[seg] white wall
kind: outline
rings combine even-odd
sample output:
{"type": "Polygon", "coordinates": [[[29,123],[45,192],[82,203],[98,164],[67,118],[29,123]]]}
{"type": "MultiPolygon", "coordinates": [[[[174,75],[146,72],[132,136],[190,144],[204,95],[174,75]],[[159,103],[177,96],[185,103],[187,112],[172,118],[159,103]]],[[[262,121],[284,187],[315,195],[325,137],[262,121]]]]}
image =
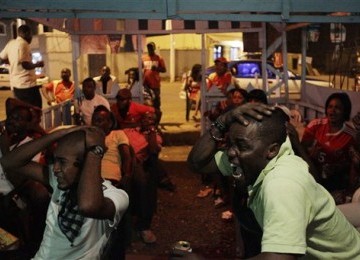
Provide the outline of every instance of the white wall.
{"type": "Polygon", "coordinates": [[[51,80],[60,79],[60,70],[66,67],[72,70],[72,52],[71,39],[67,34],[63,33],[45,33],[43,34],[35,35],[31,44],[32,51],[39,51],[43,55],[43,59],[45,64],[44,68],[44,72],[51,80]]]}
{"type": "MultiPolygon", "coordinates": [[[[55,31],[54,33],[46,33],[35,35],[31,46],[34,51],[41,51],[45,63],[44,72],[51,80],[60,79],[60,73],[61,69],[66,67],[72,70],[73,66],[72,53],[72,44],[69,35],[65,33],[55,31]]],[[[201,35],[195,34],[174,34],[175,58],[175,78],[181,78],[183,72],[189,70],[196,63],[201,63],[201,35]]],[[[118,77],[120,82],[126,82],[125,70],[129,68],[138,66],[138,54],[134,52],[111,54],[108,46],[106,52],[106,64],[111,68],[112,74],[118,77]]],[[[164,59],[167,67],[167,72],[162,74],[162,77],[170,77],[170,35],[164,35],[162,36],[153,36],[146,39],[147,42],[154,41],[157,46],[157,53],[161,55],[164,59]]],[[[235,34],[210,34],[207,41],[206,54],[207,59],[206,66],[213,64],[213,55],[211,46],[215,44],[222,44],[221,39],[225,41],[225,50],[231,46],[231,39],[240,40],[240,33],[235,34]]],[[[78,63],[78,78],[80,82],[89,75],[88,59],[86,54],[80,56],[78,63]]],[[[228,50],[225,53],[228,59],[228,50]]]]}

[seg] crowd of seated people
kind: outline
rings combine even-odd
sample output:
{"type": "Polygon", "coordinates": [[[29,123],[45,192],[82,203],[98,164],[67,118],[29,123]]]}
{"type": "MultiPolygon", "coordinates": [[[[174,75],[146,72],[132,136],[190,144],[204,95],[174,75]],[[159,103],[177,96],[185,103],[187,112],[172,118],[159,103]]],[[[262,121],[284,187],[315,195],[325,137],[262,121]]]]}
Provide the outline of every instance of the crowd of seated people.
{"type": "MultiPolygon", "coordinates": [[[[155,109],[151,106],[132,102],[130,88],[119,89],[116,94],[116,102],[110,107],[108,100],[97,93],[96,82],[91,78],[87,78],[82,83],[81,94],[75,100],[79,114],[74,123],[84,127],[93,125],[102,129],[106,136],[104,148],[111,148],[105,151],[94,149],[94,153],[104,158],[101,170],[101,176],[113,185],[126,191],[130,199],[130,207],[128,213],[122,214],[122,221],[118,223],[117,236],[117,245],[112,247],[109,255],[124,258],[125,247],[131,238],[122,234],[127,232],[129,220],[133,216],[136,220],[130,227],[134,228],[145,243],[156,243],[156,237],[151,228],[151,221],[156,209],[156,192],[157,187],[163,188],[169,191],[174,191],[175,187],[158,158],[160,153],[162,140],[155,109]],[[152,133],[156,133],[156,138],[152,139],[152,133]],[[127,222],[125,229],[122,222],[127,222]]],[[[1,226],[19,238],[22,245],[18,251],[25,255],[25,259],[33,257],[39,248],[42,256],[49,253],[42,250],[40,244],[44,230],[46,214],[53,188],[48,185],[46,179],[39,182],[27,180],[25,184],[8,174],[2,173],[1,181],[6,187],[1,192],[1,202],[6,199],[6,203],[0,203],[3,210],[9,213],[1,216],[1,226]],[[13,195],[20,196],[14,203],[26,205],[26,215],[22,213],[23,209],[15,207],[17,211],[7,210],[7,201],[13,200],[13,195]],[[22,219],[11,217],[12,212],[22,219]]],[[[25,142],[30,141],[30,136],[41,139],[47,139],[56,134],[49,134],[40,127],[41,115],[41,110],[15,99],[9,99],[6,103],[6,107],[8,118],[4,127],[1,143],[1,151],[9,150],[22,144],[21,139],[25,142]],[[11,140],[4,139],[11,136],[11,140]]],[[[47,141],[48,146],[42,154],[41,160],[45,168],[53,162],[54,152],[58,148],[47,141]]],[[[12,163],[11,166],[4,166],[10,172],[13,168],[12,163]]],[[[54,238],[50,233],[48,242],[54,238]]],[[[77,218],[79,213],[70,213],[77,218]]],[[[93,216],[96,220],[99,216],[93,216]]],[[[72,130],[65,134],[70,134],[72,130]]]]}
{"type": "MultiPolygon", "coordinates": [[[[253,215],[257,213],[257,210],[264,208],[261,204],[259,208],[253,208],[250,211],[246,206],[249,201],[248,196],[250,196],[250,200],[264,199],[265,207],[267,202],[264,196],[265,191],[259,195],[249,194],[245,187],[239,190],[235,190],[243,185],[244,178],[246,179],[251,176],[245,175],[253,168],[241,168],[243,162],[248,167],[252,162],[248,160],[239,162],[236,158],[247,158],[251,154],[250,150],[254,147],[250,144],[243,144],[250,141],[245,138],[233,139],[233,143],[231,147],[226,146],[225,149],[219,149],[218,144],[226,139],[228,126],[237,123],[245,125],[249,123],[243,120],[249,117],[243,115],[247,115],[259,121],[268,116],[269,111],[261,110],[264,108],[258,107],[251,107],[247,106],[243,108],[241,106],[237,108],[235,113],[231,111],[225,114],[214,125],[195,145],[189,155],[188,160],[189,164],[198,172],[205,170],[207,173],[220,171],[224,174],[228,173],[232,175],[236,184],[234,192],[234,203],[235,214],[241,226],[246,232],[242,233],[245,246],[241,257],[250,257],[261,253],[262,247],[269,249],[269,255],[272,252],[278,252],[277,249],[272,249],[265,243],[261,244],[260,242],[272,238],[264,234],[267,230],[267,219],[271,219],[270,215],[259,222],[260,217],[258,214],[255,219],[253,215]],[[233,165],[231,165],[228,158],[231,156],[233,165]],[[254,111],[249,111],[250,107],[254,111]],[[227,153],[222,150],[227,150],[227,153]]],[[[324,128],[328,130],[322,133],[328,140],[325,146],[329,147],[329,140],[341,136],[354,141],[351,137],[356,137],[356,127],[348,131],[344,118],[348,118],[350,114],[347,101],[348,99],[342,92],[341,95],[337,93],[330,96],[326,103],[326,115],[332,118],[318,119],[315,120],[321,121],[316,125],[321,125],[321,122],[327,122],[327,120],[333,120],[337,119],[341,122],[338,129],[333,133],[329,132],[328,127],[324,128]],[[330,102],[334,99],[338,99],[336,101],[330,102]]],[[[340,205],[339,207],[348,219],[354,226],[359,227],[359,204],[356,202],[350,204],[340,205]]],[[[350,185],[345,187],[351,188],[351,193],[354,191],[353,186],[358,187],[359,181],[358,176],[351,178],[351,167],[346,171],[341,171],[341,177],[348,181],[346,182],[334,182],[332,185],[350,185]]],[[[254,192],[258,192],[258,186],[271,184],[266,178],[266,171],[260,174],[259,178],[264,178],[264,184],[260,180],[253,179],[252,182],[256,181],[254,185],[250,187],[254,192]]],[[[350,156],[347,162],[353,165],[354,161],[354,157],[359,159],[356,152],[347,149],[343,155],[350,156]]],[[[327,200],[332,201],[331,206],[336,212],[335,203],[343,203],[347,193],[340,195],[341,201],[331,199],[326,194],[327,200]]],[[[310,165],[311,155],[304,149],[307,153],[303,154],[294,149],[294,152],[303,157],[310,165]]],[[[290,125],[291,114],[289,110],[281,107],[286,116],[288,121],[287,125],[290,125]]],[[[355,253],[345,248],[341,248],[344,255],[350,255],[355,253]]],[[[299,145],[300,141],[290,138],[293,148],[299,145]],[[294,140],[298,144],[293,143],[294,140]]],[[[312,237],[311,230],[304,230],[306,236],[312,237]]],[[[352,142],[352,149],[359,148],[358,144],[352,142]]],[[[312,172],[314,169],[310,167],[309,170],[311,174],[316,177],[316,173],[312,172]]],[[[354,236],[356,233],[350,227],[349,231],[354,236]]],[[[305,246],[311,248],[313,243],[306,243],[305,246]]],[[[321,179],[317,179],[319,185],[323,183],[321,179]]],[[[306,133],[307,129],[305,129],[304,137],[306,138],[306,133]]],[[[273,214],[277,214],[275,207],[273,214]]],[[[285,219],[279,222],[283,221],[284,226],[286,222],[285,219]]],[[[337,254],[337,250],[334,250],[334,254],[337,254]]],[[[310,250],[306,254],[312,254],[310,250]]],[[[250,133],[252,129],[245,133],[250,133]]],[[[346,146],[346,142],[341,143],[346,146]]],[[[358,165],[353,167],[358,169],[358,165]]],[[[339,187],[344,190],[344,186],[339,187]]],[[[280,199],[277,203],[281,204],[280,199]]],[[[326,252],[321,253],[325,256],[326,252]]],[[[353,197],[356,199],[356,193],[353,197]]],[[[284,232],[281,236],[286,235],[284,232]]],[[[233,131],[231,127],[229,131],[233,131]]],[[[307,128],[311,127],[312,123],[307,128]]],[[[275,163],[271,161],[270,164],[275,163]]]]}
{"type": "MultiPolygon", "coordinates": [[[[106,135],[105,142],[107,149],[104,155],[102,166],[102,177],[111,181],[116,187],[120,187],[127,191],[130,198],[130,214],[135,217],[134,229],[136,230],[145,243],[152,243],[156,242],[156,237],[151,230],[151,223],[156,207],[156,176],[156,172],[152,172],[154,168],[149,168],[147,165],[154,153],[158,153],[160,148],[155,139],[156,145],[153,149],[152,138],[147,136],[144,132],[149,126],[147,118],[144,114],[140,127],[120,129],[115,130],[116,124],[113,114],[105,106],[98,106],[95,110],[92,119],[92,124],[102,129],[106,135]]],[[[150,127],[155,128],[152,122],[150,127]]]]}
{"type": "MultiPolygon", "coordinates": [[[[171,191],[175,191],[175,186],[171,181],[159,158],[162,142],[161,132],[158,127],[161,112],[153,107],[151,102],[137,103],[132,100],[132,94],[141,91],[135,89],[134,83],[138,78],[137,71],[130,69],[128,85],[123,89],[117,85],[111,95],[116,101],[110,105],[105,94],[110,78],[110,69],[104,68],[104,76],[95,81],[92,77],[83,80],[81,97],[75,100],[79,114],[75,122],[79,125],[95,126],[103,130],[105,151],[93,151],[97,155],[101,155],[101,178],[109,181],[112,186],[126,191],[129,197],[129,209],[125,212],[127,206],[123,205],[121,216],[117,222],[117,245],[109,254],[123,257],[130,238],[124,236],[129,226],[136,231],[144,243],[151,244],[156,242],[156,237],[151,228],[152,219],[156,209],[156,188],[160,187],[171,191]],[[121,226],[120,218],[125,222],[125,226],[121,226]]],[[[315,119],[303,128],[301,133],[291,139],[295,151],[306,160],[315,179],[333,195],[336,204],[343,204],[350,201],[359,185],[359,150],[358,135],[359,129],[349,123],[351,111],[351,101],[345,93],[333,93],[325,102],[325,118],[315,119]],[[295,148],[302,149],[301,153],[295,148]]],[[[49,185],[31,180],[21,181],[1,171],[0,209],[8,214],[1,214],[0,221],[2,227],[19,237],[27,257],[35,254],[40,245],[46,217],[46,211],[53,190],[49,185]],[[15,205],[15,210],[7,208],[6,200],[13,199],[14,195],[19,196],[19,205],[15,205]],[[25,210],[18,206],[22,204],[26,206],[25,210]]],[[[26,142],[49,135],[39,125],[39,117],[41,110],[10,98],[6,103],[7,118],[1,134],[1,154],[5,154],[26,142]]],[[[209,131],[213,140],[215,128],[219,128],[217,118],[246,103],[260,103],[267,104],[266,94],[258,89],[248,92],[240,87],[226,90],[226,99],[218,103],[215,111],[210,111],[207,115],[214,124],[209,131]]],[[[246,208],[247,191],[231,191],[233,176],[221,168],[214,175],[214,183],[215,207],[221,206],[231,201],[231,211],[240,216],[239,210],[235,205],[241,197],[241,210],[246,208]]],[[[242,230],[244,249],[243,256],[252,256],[258,253],[260,245],[256,240],[261,232],[257,229],[254,236],[242,230]]],[[[222,152],[212,154],[214,162],[220,165],[224,159],[222,154],[228,147],[228,141],[225,134],[225,139],[217,140],[215,149],[222,152]]],[[[41,158],[33,159],[44,165],[50,164],[54,147],[48,146],[52,149],[43,149],[41,158]]],[[[302,124],[300,115],[288,110],[289,122],[302,124]]],[[[356,219],[352,214],[354,208],[338,206],[348,218],[356,219]]],[[[214,62],[219,68],[225,70],[226,60],[218,59],[214,62]]],[[[196,171],[209,173],[208,167],[194,167],[196,171]]],[[[87,212],[85,217],[103,218],[87,212]]],[[[45,87],[53,92],[55,87],[50,85],[45,87]]],[[[108,220],[114,215],[111,209],[111,214],[105,216],[108,220]]],[[[69,71],[64,69],[61,73],[67,74],[69,80],[69,71]]],[[[218,88],[224,92],[226,88],[218,88]]],[[[357,221],[351,221],[356,226],[357,221]]],[[[14,166],[8,166],[10,170],[14,166]]]]}
{"type": "MultiPolygon", "coordinates": [[[[45,226],[45,220],[47,207],[50,199],[49,191],[47,187],[36,181],[13,178],[7,175],[5,171],[1,168],[0,179],[0,227],[12,233],[20,239],[21,256],[25,258],[30,257],[35,253],[40,244],[45,226]]],[[[38,108],[17,99],[11,98],[6,99],[6,118],[4,123],[1,127],[0,146],[1,146],[0,159],[10,151],[45,134],[45,131],[38,125],[38,108]]],[[[42,153],[37,153],[31,160],[44,164],[45,149],[42,153]]]]}
{"type": "Polygon", "coordinates": [[[156,186],[171,191],[175,191],[175,186],[171,181],[167,173],[158,157],[161,149],[161,136],[158,130],[158,110],[151,106],[138,103],[133,101],[131,92],[132,88],[128,87],[119,89],[115,97],[116,101],[109,107],[108,102],[102,102],[103,98],[96,93],[93,79],[89,78],[83,81],[83,97],[79,103],[79,108],[86,125],[88,125],[88,118],[92,116],[92,124],[102,128],[106,134],[105,143],[113,148],[106,152],[104,158],[104,163],[102,166],[102,176],[112,182],[115,186],[124,188],[130,194],[130,210],[137,219],[135,226],[134,226],[145,243],[155,243],[156,237],[150,228],[151,220],[156,208],[156,186]],[[154,144],[151,133],[156,133],[157,138],[156,141],[156,149],[153,151],[154,144]],[[117,170],[113,170],[115,165],[108,162],[116,163],[117,170]],[[151,120],[148,119],[151,114],[151,120]]]}
{"type": "MultiPolygon", "coordinates": [[[[354,192],[359,186],[359,148],[358,129],[349,123],[351,111],[351,103],[349,97],[344,93],[334,93],[328,97],[325,103],[325,118],[319,118],[315,119],[308,124],[304,126],[301,114],[295,109],[290,110],[283,106],[281,108],[287,115],[289,119],[288,129],[295,152],[306,160],[309,166],[310,172],[318,182],[333,195],[336,204],[342,204],[352,200],[355,202],[359,199],[354,192]]],[[[207,154],[204,150],[196,147],[195,151],[190,154],[189,158],[192,160],[195,152],[198,160],[210,163],[209,165],[198,162],[190,161],[190,165],[198,172],[210,173],[211,157],[205,158],[207,154]],[[201,157],[199,156],[198,151],[201,151],[201,157]]],[[[359,206],[355,203],[338,206],[356,227],[360,227],[359,223],[356,219],[359,215],[359,206]]],[[[255,242],[253,240],[253,235],[242,232],[245,245],[244,255],[248,256],[252,255],[260,248],[260,244],[255,242]],[[253,241],[252,245],[246,242],[253,241]]],[[[262,103],[267,104],[266,95],[264,92],[258,89],[254,89],[247,96],[248,103],[262,103]]],[[[217,121],[218,116],[222,115],[219,108],[216,114],[214,113],[211,119],[215,128],[219,128],[217,121]]],[[[216,150],[220,151],[226,149],[223,145],[226,140],[226,133],[225,138],[216,142],[216,150]]],[[[221,166],[223,160],[215,153],[213,157],[216,163],[221,166]]],[[[212,126],[209,131],[212,136],[214,127],[212,126]]],[[[226,104],[229,100],[223,100],[222,103],[226,104]]],[[[237,216],[241,214],[235,209],[237,216]]],[[[221,108],[221,102],[216,106],[221,108]]],[[[223,112],[235,109],[232,108],[223,112]]],[[[248,193],[245,189],[244,194],[248,193]]],[[[243,194],[242,197],[247,196],[243,194]]]]}

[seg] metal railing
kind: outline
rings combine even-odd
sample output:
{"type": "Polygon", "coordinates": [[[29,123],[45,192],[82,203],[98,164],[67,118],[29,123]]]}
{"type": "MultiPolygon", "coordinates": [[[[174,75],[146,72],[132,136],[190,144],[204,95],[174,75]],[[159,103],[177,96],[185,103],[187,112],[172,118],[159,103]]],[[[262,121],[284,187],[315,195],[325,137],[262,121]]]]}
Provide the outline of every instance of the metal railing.
{"type": "MultiPolygon", "coordinates": [[[[42,110],[42,119],[41,126],[46,130],[52,129],[59,126],[64,125],[69,125],[73,124],[72,116],[73,110],[73,103],[70,101],[66,101],[56,105],[46,108],[42,110]]],[[[325,111],[323,107],[318,106],[303,102],[299,101],[289,100],[286,105],[290,109],[295,109],[299,111],[305,123],[307,123],[312,119],[321,117],[325,116],[325,111]]],[[[211,111],[212,108],[220,101],[225,99],[225,96],[217,95],[208,95],[206,102],[206,107],[207,111],[211,111]]],[[[208,127],[206,123],[204,128],[208,127]]]]}
{"type": "Polygon", "coordinates": [[[69,100],[49,107],[42,110],[42,120],[41,125],[46,131],[62,125],[71,125],[72,123],[72,113],[73,103],[69,100]]]}
{"type": "Polygon", "coordinates": [[[305,102],[289,100],[287,105],[289,109],[294,109],[299,111],[302,116],[304,123],[307,123],[313,119],[323,117],[325,116],[325,111],[324,107],[319,106],[310,104],[305,102]]]}

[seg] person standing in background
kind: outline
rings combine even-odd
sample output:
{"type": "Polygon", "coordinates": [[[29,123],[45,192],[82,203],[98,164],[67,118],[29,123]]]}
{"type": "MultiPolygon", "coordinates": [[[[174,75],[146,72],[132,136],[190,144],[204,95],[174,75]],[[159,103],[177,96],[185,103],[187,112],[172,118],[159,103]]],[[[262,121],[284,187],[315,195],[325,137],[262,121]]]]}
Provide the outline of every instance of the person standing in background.
{"type": "Polygon", "coordinates": [[[0,56],[1,62],[5,62],[10,64],[10,81],[11,87],[14,92],[15,97],[23,101],[38,107],[42,109],[42,100],[39,89],[41,86],[36,86],[36,81],[35,68],[44,66],[44,62],[40,61],[35,63],[32,62],[32,56],[30,46],[32,39],[32,35],[31,28],[27,25],[22,25],[17,29],[18,37],[8,42],[4,49],[1,51],[0,56]]]}
{"type": "MultiPolygon", "coordinates": [[[[144,72],[144,86],[149,88],[153,90],[155,95],[153,104],[154,108],[160,111],[161,102],[160,95],[160,87],[161,83],[160,73],[165,73],[166,69],[164,61],[160,56],[155,53],[156,48],[155,43],[151,42],[147,44],[148,53],[142,57],[142,61],[144,72]]],[[[159,120],[160,122],[160,117],[159,120]]]]}
{"type": "Polygon", "coordinates": [[[223,57],[218,57],[214,62],[215,67],[215,71],[210,74],[207,79],[207,91],[212,91],[217,89],[219,90],[225,95],[231,85],[235,85],[233,81],[233,78],[231,73],[228,69],[227,64],[228,66],[228,62],[227,59],[223,57]]]}

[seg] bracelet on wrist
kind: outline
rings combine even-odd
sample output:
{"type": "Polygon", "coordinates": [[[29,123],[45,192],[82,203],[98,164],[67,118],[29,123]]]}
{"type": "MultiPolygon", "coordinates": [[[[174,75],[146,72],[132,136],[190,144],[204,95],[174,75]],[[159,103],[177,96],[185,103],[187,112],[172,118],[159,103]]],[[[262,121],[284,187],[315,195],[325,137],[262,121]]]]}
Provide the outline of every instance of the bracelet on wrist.
{"type": "Polygon", "coordinates": [[[217,142],[223,142],[225,139],[223,134],[214,123],[212,124],[211,125],[211,126],[209,130],[210,135],[213,140],[217,142]],[[215,133],[218,132],[217,134],[215,133]]]}
{"type": "Polygon", "coordinates": [[[99,145],[95,145],[90,147],[87,149],[87,152],[90,152],[101,158],[103,158],[105,151],[103,147],[99,145]]]}
{"type": "Polygon", "coordinates": [[[4,135],[6,133],[6,129],[5,125],[1,125],[0,128],[0,136],[4,135]]]}
{"type": "Polygon", "coordinates": [[[216,119],[214,123],[213,124],[217,129],[223,133],[226,132],[226,128],[225,124],[220,121],[221,120],[216,119]]]}

